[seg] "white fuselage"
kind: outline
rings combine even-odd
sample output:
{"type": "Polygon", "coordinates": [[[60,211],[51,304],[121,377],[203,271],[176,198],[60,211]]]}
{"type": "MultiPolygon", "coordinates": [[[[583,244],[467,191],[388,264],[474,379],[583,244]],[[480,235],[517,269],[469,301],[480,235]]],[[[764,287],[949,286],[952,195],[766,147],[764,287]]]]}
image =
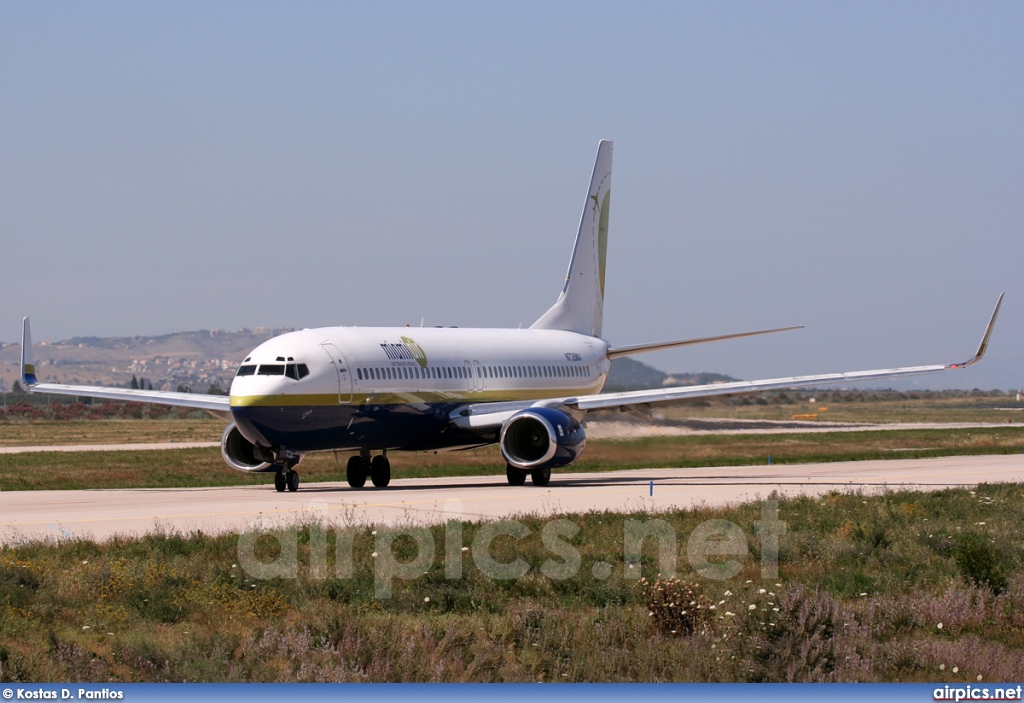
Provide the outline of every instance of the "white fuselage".
{"type": "Polygon", "coordinates": [[[607,342],[577,333],[553,330],[464,328],[374,328],[334,327],[303,330],[281,335],[260,345],[245,359],[231,385],[231,411],[244,437],[261,446],[285,446],[296,451],[343,449],[466,446],[467,438],[451,432],[450,442],[431,434],[445,431],[440,419],[459,406],[469,403],[533,400],[599,393],[608,374],[607,342]]]}

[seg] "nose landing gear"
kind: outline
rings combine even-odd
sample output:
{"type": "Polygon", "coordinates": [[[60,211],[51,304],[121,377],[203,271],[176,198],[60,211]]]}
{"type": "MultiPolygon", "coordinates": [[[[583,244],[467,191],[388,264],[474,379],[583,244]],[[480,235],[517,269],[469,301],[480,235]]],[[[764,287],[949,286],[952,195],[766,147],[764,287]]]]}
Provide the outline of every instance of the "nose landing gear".
{"type": "Polygon", "coordinates": [[[293,469],[286,469],[282,468],[276,472],[274,481],[275,489],[279,492],[283,492],[287,489],[290,493],[297,491],[300,483],[298,473],[293,469]]]}
{"type": "Polygon", "coordinates": [[[298,464],[301,459],[301,455],[288,449],[283,448],[275,451],[273,464],[276,469],[274,483],[275,489],[279,492],[283,492],[287,489],[290,493],[297,491],[300,483],[298,474],[294,469],[298,464]]]}

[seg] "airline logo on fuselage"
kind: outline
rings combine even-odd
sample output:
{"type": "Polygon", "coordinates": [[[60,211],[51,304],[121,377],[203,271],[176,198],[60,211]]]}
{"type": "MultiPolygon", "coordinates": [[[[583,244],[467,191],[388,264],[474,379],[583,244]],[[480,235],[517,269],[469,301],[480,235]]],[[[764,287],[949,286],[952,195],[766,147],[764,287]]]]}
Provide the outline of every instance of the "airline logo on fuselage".
{"type": "Polygon", "coordinates": [[[427,366],[427,356],[421,347],[412,339],[408,337],[402,336],[400,344],[390,343],[381,343],[380,346],[389,359],[397,361],[414,361],[424,368],[427,366]]]}

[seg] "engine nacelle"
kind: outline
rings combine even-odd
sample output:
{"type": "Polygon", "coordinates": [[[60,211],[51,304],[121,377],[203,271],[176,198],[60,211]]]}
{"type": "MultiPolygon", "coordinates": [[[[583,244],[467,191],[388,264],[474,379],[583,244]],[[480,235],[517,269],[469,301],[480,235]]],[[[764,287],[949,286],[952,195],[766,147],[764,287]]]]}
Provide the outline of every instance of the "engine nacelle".
{"type": "Polygon", "coordinates": [[[272,471],[276,470],[266,458],[269,451],[252,443],[242,435],[234,423],[228,426],[223,435],[221,445],[223,458],[228,465],[237,470],[251,473],[272,471]]]}
{"type": "Polygon", "coordinates": [[[562,467],[571,463],[582,453],[586,443],[585,431],[576,419],[562,411],[554,408],[539,407],[522,411],[509,418],[502,427],[499,444],[503,456],[510,465],[525,470],[562,467]]]}

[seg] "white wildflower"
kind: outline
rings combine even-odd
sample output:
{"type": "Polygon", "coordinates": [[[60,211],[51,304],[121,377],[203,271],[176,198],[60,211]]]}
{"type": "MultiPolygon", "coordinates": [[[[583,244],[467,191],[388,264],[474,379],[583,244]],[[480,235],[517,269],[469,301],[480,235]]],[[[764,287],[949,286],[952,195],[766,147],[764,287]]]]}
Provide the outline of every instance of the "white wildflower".
{"type": "Polygon", "coordinates": [[[755,604],[751,604],[748,609],[748,610],[753,611],[757,609],[757,607],[755,604]]]}
{"type": "Polygon", "coordinates": [[[943,630],[943,624],[944,623],[940,622],[937,625],[937,629],[941,630],[942,628],[943,630]]]}
{"type": "Polygon", "coordinates": [[[958,673],[958,667],[956,666],[954,666],[952,670],[953,673],[958,673]]]}
{"type": "Polygon", "coordinates": [[[425,603],[429,603],[430,602],[430,598],[429,597],[425,597],[424,600],[425,603]]]}
{"type": "Polygon", "coordinates": [[[767,593],[767,590],[763,588],[762,588],[760,589],[759,589],[758,593],[763,595],[767,593]]]}

